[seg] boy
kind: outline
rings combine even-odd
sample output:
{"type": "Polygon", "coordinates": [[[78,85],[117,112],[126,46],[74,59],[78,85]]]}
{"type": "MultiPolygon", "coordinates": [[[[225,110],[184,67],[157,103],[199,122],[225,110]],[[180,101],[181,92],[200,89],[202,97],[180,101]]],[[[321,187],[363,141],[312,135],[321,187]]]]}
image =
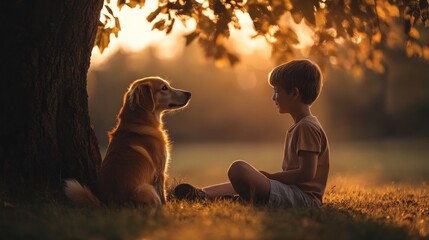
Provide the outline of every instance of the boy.
{"type": "Polygon", "coordinates": [[[322,83],[322,76],[319,67],[314,63],[308,60],[296,60],[280,65],[273,69],[269,75],[269,83],[274,89],[273,99],[280,113],[289,113],[295,122],[287,131],[282,171],[274,173],[259,171],[249,164],[241,160],[233,162],[228,171],[229,182],[198,189],[189,184],[179,184],[173,192],[178,199],[196,200],[203,199],[213,199],[238,194],[242,200],[276,206],[299,207],[318,207],[322,204],[322,200],[327,181],[329,170],[329,149],[327,137],[320,123],[310,110],[311,105],[320,94],[322,83]]]}

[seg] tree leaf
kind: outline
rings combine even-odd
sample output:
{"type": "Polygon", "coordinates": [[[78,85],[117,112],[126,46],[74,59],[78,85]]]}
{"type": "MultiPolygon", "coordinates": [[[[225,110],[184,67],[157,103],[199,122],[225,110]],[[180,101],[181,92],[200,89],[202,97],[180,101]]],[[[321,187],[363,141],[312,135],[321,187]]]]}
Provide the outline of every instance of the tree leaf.
{"type": "Polygon", "coordinates": [[[412,41],[408,41],[407,43],[406,50],[407,56],[411,57],[418,56],[416,57],[421,57],[423,54],[423,50],[421,46],[417,43],[412,41]]]}
{"type": "Polygon", "coordinates": [[[138,1],[132,0],[130,2],[126,3],[127,6],[131,8],[135,8],[139,3],[138,1]]]}
{"type": "Polygon", "coordinates": [[[217,34],[216,38],[215,39],[215,44],[217,45],[221,45],[223,43],[224,37],[222,34],[217,34]]]}
{"type": "Polygon", "coordinates": [[[409,36],[415,39],[419,39],[420,38],[420,34],[418,30],[414,27],[411,27],[410,31],[409,32],[409,36]]]}
{"type": "Polygon", "coordinates": [[[104,6],[109,13],[109,14],[113,16],[114,15],[112,10],[108,5],[104,5],[104,6]]]}
{"type": "Polygon", "coordinates": [[[252,20],[256,20],[265,19],[269,18],[271,14],[269,10],[266,8],[268,7],[260,4],[249,4],[248,8],[248,12],[252,20]]]}
{"type": "Polygon", "coordinates": [[[111,34],[114,34],[115,37],[118,38],[118,34],[120,30],[120,29],[115,26],[114,28],[111,28],[111,34]]]}
{"type": "Polygon", "coordinates": [[[160,7],[159,6],[156,10],[149,14],[147,18],[146,18],[148,22],[152,22],[158,15],[161,11],[162,8],[160,7]]]}
{"type": "Polygon", "coordinates": [[[373,43],[380,43],[382,38],[382,35],[380,31],[378,31],[374,34],[373,34],[371,39],[373,43]]]}
{"type": "Polygon", "coordinates": [[[223,3],[219,0],[212,0],[214,1],[213,6],[213,10],[216,16],[221,15],[228,14],[226,9],[223,3]]]}
{"type": "Polygon", "coordinates": [[[164,30],[166,26],[165,25],[165,21],[166,23],[165,19],[162,19],[160,20],[153,25],[152,30],[157,29],[160,31],[164,30]]]}
{"type": "Polygon", "coordinates": [[[173,18],[171,22],[167,27],[166,34],[169,34],[172,30],[175,22],[175,18],[173,18]]]}
{"type": "Polygon", "coordinates": [[[228,56],[225,54],[218,54],[220,55],[215,55],[215,65],[219,68],[221,68],[226,66],[231,63],[230,62],[228,56]]]}
{"type": "Polygon", "coordinates": [[[315,13],[315,18],[316,26],[319,28],[324,28],[326,24],[327,20],[326,19],[325,13],[326,14],[323,10],[320,10],[315,13]]]}
{"type": "Polygon", "coordinates": [[[398,7],[394,5],[386,4],[387,11],[391,17],[398,17],[400,16],[400,12],[398,7]]]}
{"type": "Polygon", "coordinates": [[[292,11],[294,10],[291,11],[292,17],[293,19],[296,24],[299,24],[302,20],[304,16],[303,15],[301,11],[292,11]]]}
{"type": "Polygon", "coordinates": [[[227,57],[231,66],[233,66],[240,61],[239,60],[239,59],[237,55],[231,53],[227,53],[227,57]]]}
{"type": "Polygon", "coordinates": [[[134,7],[139,6],[140,10],[145,4],[145,0],[129,0],[129,2],[125,4],[131,8],[136,8],[134,7]]]}
{"type": "Polygon", "coordinates": [[[309,7],[308,7],[301,9],[305,19],[312,25],[315,26],[316,24],[315,15],[313,5],[310,5],[309,3],[309,7]]]}
{"type": "Polygon", "coordinates": [[[185,36],[186,38],[186,46],[187,46],[195,39],[200,35],[199,32],[195,31],[185,36]]]}
{"type": "Polygon", "coordinates": [[[115,17],[115,27],[119,29],[117,30],[121,30],[121,27],[120,22],[118,17],[115,17]]]}
{"type": "Polygon", "coordinates": [[[140,10],[145,4],[145,0],[139,0],[139,2],[140,10]]]}
{"type": "Polygon", "coordinates": [[[140,9],[145,5],[145,0],[130,0],[128,1],[130,2],[126,3],[130,8],[134,8],[138,5],[140,9]]]}
{"type": "MultiPolygon", "coordinates": [[[[291,10],[292,15],[297,13],[300,12],[307,21],[309,23],[313,26],[317,25],[316,24],[315,17],[315,9],[319,9],[319,1],[317,0],[308,0],[304,1],[300,0],[293,0],[293,7],[292,12],[291,10]]],[[[299,19],[297,15],[295,22],[297,24],[303,19],[299,19]],[[300,21],[297,23],[296,19],[300,21]]]]}
{"type": "Polygon", "coordinates": [[[103,53],[104,51],[108,46],[110,42],[110,31],[107,30],[109,29],[105,29],[101,32],[100,36],[100,40],[97,46],[98,46],[100,53],[103,53]]]}
{"type": "Polygon", "coordinates": [[[293,29],[289,28],[286,34],[286,38],[288,43],[293,45],[301,43],[299,41],[299,38],[295,31],[293,29]]]}
{"type": "Polygon", "coordinates": [[[109,20],[110,22],[111,17],[105,14],[102,15],[107,19],[105,20],[109,20]]]}
{"type": "Polygon", "coordinates": [[[429,47],[425,46],[423,48],[423,58],[427,60],[429,60],[429,47]]]}
{"type": "Polygon", "coordinates": [[[126,2],[126,0],[118,0],[117,2],[117,6],[119,9],[120,11],[125,4],[126,2]]]}

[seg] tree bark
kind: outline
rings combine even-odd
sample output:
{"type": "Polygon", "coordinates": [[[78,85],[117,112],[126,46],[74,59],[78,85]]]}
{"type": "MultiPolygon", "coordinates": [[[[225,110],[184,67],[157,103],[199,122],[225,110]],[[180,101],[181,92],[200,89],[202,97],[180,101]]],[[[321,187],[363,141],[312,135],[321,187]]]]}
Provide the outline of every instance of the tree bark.
{"type": "Polygon", "coordinates": [[[86,77],[103,0],[16,0],[7,3],[2,12],[3,33],[5,33],[2,55],[2,75],[1,100],[2,108],[0,142],[0,179],[9,187],[13,188],[19,184],[26,186],[61,186],[61,180],[72,177],[90,185],[95,179],[97,170],[101,163],[101,158],[96,137],[90,123],[88,108],[88,98],[86,88],[86,77]]]}

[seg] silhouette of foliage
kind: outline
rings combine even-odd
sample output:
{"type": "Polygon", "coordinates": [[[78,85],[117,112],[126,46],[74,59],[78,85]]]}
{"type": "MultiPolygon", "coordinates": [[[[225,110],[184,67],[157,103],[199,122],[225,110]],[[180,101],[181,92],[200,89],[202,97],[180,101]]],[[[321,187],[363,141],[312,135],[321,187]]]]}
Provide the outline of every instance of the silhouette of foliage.
{"type": "MultiPolygon", "coordinates": [[[[171,32],[177,19],[183,24],[192,19],[196,22],[196,26],[192,33],[186,35],[186,46],[196,40],[203,49],[207,58],[211,58],[218,62],[228,63],[233,65],[239,61],[238,56],[226,46],[226,42],[229,37],[231,28],[241,29],[240,20],[237,16],[238,12],[247,13],[253,22],[253,27],[256,33],[255,37],[264,37],[272,49],[272,57],[278,63],[290,60],[301,54],[297,46],[300,42],[298,35],[294,29],[290,27],[291,19],[297,24],[305,23],[312,31],[313,43],[308,52],[309,57],[317,59],[328,59],[331,65],[339,65],[359,76],[363,71],[362,66],[379,73],[384,72],[384,57],[383,50],[387,47],[393,48],[404,46],[408,56],[429,59],[429,43],[427,27],[429,26],[429,0],[277,0],[159,0],[157,9],[147,16],[147,21],[153,24],[153,30],[165,31],[166,35],[171,32]]],[[[100,23],[95,44],[101,52],[108,46],[111,33],[117,37],[120,28],[119,19],[115,17],[109,6],[111,1],[107,0],[105,6],[105,21],[100,23]]],[[[117,6],[120,10],[125,5],[131,8],[144,6],[146,0],[118,0],[117,6]]]]}

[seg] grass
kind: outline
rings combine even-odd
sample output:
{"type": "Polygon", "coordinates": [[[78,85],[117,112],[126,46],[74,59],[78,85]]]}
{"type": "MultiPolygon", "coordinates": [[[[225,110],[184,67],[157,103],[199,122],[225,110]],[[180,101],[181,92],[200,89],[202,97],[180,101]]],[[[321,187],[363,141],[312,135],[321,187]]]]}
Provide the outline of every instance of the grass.
{"type": "MultiPolygon", "coordinates": [[[[381,153],[370,150],[375,148],[373,144],[369,144],[343,146],[344,152],[336,152],[336,156],[343,156],[350,164],[348,169],[346,164],[334,167],[325,196],[325,203],[321,209],[295,209],[262,207],[226,201],[191,203],[172,200],[164,207],[156,208],[81,207],[72,205],[62,194],[55,193],[51,195],[37,194],[33,197],[17,197],[9,196],[0,191],[0,239],[150,239],[429,239],[429,190],[427,180],[423,175],[416,177],[414,164],[419,164],[419,172],[429,172],[426,162],[428,154],[412,143],[412,147],[394,143],[382,143],[392,147],[392,152],[385,146],[383,155],[389,157],[389,163],[394,165],[382,169],[395,169],[403,156],[407,156],[407,162],[414,165],[408,168],[402,166],[402,172],[392,174],[388,172],[370,168],[366,171],[360,168],[366,162],[380,164],[384,162],[376,158],[381,153]],[[366,156],[367,160],[360,160],[361,156],[366,156]]],[[[278,163],[271,162],[270,157],[276,158],[278,149],[270,145],[247,146],[243,145],[197,145],[193,146],[177,146],[173,152],[174,161],[171,165],[171,176],[179,172],[188,177],[187,181],[195,182],[199,184],[221,181],[229,162],[223,158],[237,159],[234,149],[242,151],[245,160],[266,159],[261,165],[266,169],[277,168],[278,163]],[[190,167],[196,175],[184,174],[190,167]]]]}
{"type": "Polygon", "coordinates": [[[339,177],[334,179],[335,185],[328,190],[325,197],[325,205],[320,209],[294,209],[261,207],[226,201],[195,203],[172,201],[162,208],[107,208],[79,207],[71,205],[68,201],[46,197],[32,201],[15,202],[3,201],[14,205],[14,208],[3,208],[0,212],[0,231],[2,239],[287,239],[429,239],[429,190],[427,185],[421,184],[417,186],[394,184],[379,186],[367,186],[357,185],[351,181],[339,177]]]}

